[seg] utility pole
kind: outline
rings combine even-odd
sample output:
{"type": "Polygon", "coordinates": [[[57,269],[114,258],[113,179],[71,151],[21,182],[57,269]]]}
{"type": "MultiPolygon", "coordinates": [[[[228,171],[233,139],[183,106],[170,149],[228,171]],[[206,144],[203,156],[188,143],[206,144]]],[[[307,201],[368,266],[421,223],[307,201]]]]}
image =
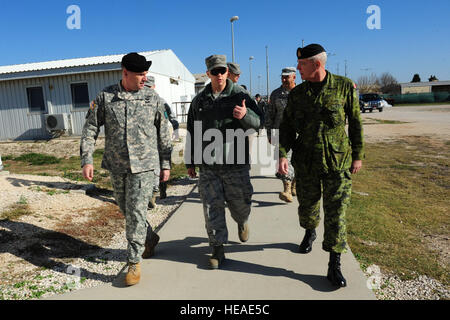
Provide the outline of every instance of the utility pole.
{"type": "Polygon", "coordinates": [[[252,56],[249,57],[249,61],[250,77],[250,93],[252,96],[252,80],[251,65],[251,60],[252,60],[255,58],[252,56]]]}
{"type": "Polygon", "coordinates": [[[266,47],[266,87],[267,101],[269,98],[269,71],[268,54],[268,47],[266,44],[265,49],[266,47]]]}
{"type": "Polygon", "coordinates": [[[345,77],[347,77],[347,60],[345,60],[345,77]]]}
{"type": "Polygon", "coordinates": [[[231,27],[232,43],[232,61],[234,64],[234,35],[233,22],[239,19],[239,17],[238,16],[234,16],[230,19],[231,27]]]}

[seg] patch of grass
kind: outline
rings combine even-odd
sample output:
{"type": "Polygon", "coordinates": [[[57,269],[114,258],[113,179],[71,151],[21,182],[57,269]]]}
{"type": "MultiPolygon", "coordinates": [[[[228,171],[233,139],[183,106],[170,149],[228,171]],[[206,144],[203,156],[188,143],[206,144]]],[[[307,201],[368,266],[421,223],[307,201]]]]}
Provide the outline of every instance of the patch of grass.
{"type": "Polygon", "coordinates": [[[108,242],[112,238],[115,233],[123,230],[125,225],[125,220],[119,209],[116,205],[109,203],[90,212],[83,211],[82,214],[90,216],[83,223],[74,223],[72,217],[68,216],[56,225],[56,232],[62,234],[66,234],[77,239],[90,243],[101,245],[108,242]]]}
{"type": "Polygon", "coordinates": [[[24,154],[13,159],[16,161],[28,162],[31,165],[38,165],[53,164],[60,163],[62,159],[53,156],[44,154],[36,153],[27,153],[29,154],[24,154]]]}
{"type": "Polygon", "coordinates": [[[393,120],[376,119],[374,118],[365,118],[367,119],[363,119],[363,121],[364,125],[379,124],[401,124],[408,123],[408,122],[393,120]],[[368,122],[364,120],[369,120],[372,122],[368,122]],[[376,123],[373,123],[374,122],[376,123]]]}
{"type": "Polygon", "coordinates": [[[182,164],[172,164],[169,181],[168,183],[171,184],[171,182],[172,182],[185,177],[188,176],[186,167],[184,163],[180,163],[182,164]]]}
{"type": "Polygon", "coordinates": [[[429,106],[438,105],[449,105],[450,103],[450,101],[444,101],[440,102],[432,102],[414,103],[408,103],[400,104],[396,103],[394,107],[399,107],[416,106],[426,106],[431,105],[429,106]]]}
{"type": "Polygon", "coordinates": [[[22,216],[29,215],[33,214],[33,213],[30,209],[28,204],[23,204],[17,203],[12,205],[8,208],[2,212],[0,214],[0,219],[11,220],[15,220],[22,216]]]}
{"type": "Polygon", "coordinates": [[[363,170],[353,176],[353,187],[352,202],[347,212],[348,241],[352,251],[362,265],[377,264],[383,269],[393,272],[406,280],[417,273],[432,277],[446,284],[449,284],[448,267],[439,262],[439,252],[433,250],[425,239],[424,235],[448,235],[450,223],[450,200],[448,196],[450,187],[450,151],[445,142],[437,141],[422,137],[410,137],[391,143],[366,144],[366,158],[363,162],[363,170]],[[356,192],[369,193],[367,197],[356,192]],[[425,163],[418,167],[417,163],[425,163]]]}

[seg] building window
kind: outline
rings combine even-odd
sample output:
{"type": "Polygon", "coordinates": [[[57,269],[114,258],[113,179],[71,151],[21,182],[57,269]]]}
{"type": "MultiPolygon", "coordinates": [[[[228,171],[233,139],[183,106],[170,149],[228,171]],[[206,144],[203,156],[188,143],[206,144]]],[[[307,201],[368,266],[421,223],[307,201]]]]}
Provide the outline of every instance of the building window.
{"type": "Polygon", "coordinates": [[[88,108],[89,106],[89,98],[88,87],[87,83],[77,83],[75,84],[71,84],[71,88],[72,100],[73,108],[77,109],[78,108],[88,108]]]}
{"type": "Polygon", "coordinates": [[[43,91],[42,87],[31,87],[27,89],[28,104],[30,112],[45,112],[45,105],[44,100],[43,91]]]}

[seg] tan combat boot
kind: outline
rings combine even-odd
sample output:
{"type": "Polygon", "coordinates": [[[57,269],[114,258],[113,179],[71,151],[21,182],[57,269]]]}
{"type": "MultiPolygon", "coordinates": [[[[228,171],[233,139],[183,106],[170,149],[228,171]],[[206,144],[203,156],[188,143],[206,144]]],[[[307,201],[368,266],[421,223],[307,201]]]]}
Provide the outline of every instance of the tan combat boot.
{"type": "Polygon", "coordinates": [[[297,196],[296,189],[296,182],[295,178],[292,182],[292,184],[291,188],[292,192],[291,192],[293,197],[297,196]]]}
{"type": "Polygon", "coordinates": [[[279,197],[280,199],[286,202],[292,202],[293,200],[291,190],[291,182],[289,181],[283,181],[284,191],[282,192],[280,192],[279,197]]]}
{"type": "Polygon", "coordinates": [[[148,205],[148,209],[151,209],[156,208],[156,196],[158,196],[154,193],[153,193],[152,197],[149,202],[148,205]]]}
{"type": "Polygon", "coordinates": [[[220,265],[225,258],[223,245],[218,245],[220,246],[214,246],[213,248],[213,252],[211,257],[209,260],[209,265],[210,269],[218,269],[220,265]]]}
{"type": "Polygon", "coordinates": [[[145,249],[142,255],[142,258],[146,259],[152,257],[154,254],[154,250],[160,239],[160,237],[154,232],[152,232],[150,239],[146,239],[145,245],[145,249]]]}
{"type": "Polygon", "coordinates": [[[248,241],[249,237],[249,231],[248,222],[243,223],[245,224],[238,224],[238,232],[239,238],[241,242],[245,242],[248,241]]]}
{"type": "Polygon", "coordinates": [[[137,284],[140,280],[141,268],[140,263],[129,263],[128,266],[128,271],[125,278],[125,283],[127,286],[131,286],[137,284]]]}

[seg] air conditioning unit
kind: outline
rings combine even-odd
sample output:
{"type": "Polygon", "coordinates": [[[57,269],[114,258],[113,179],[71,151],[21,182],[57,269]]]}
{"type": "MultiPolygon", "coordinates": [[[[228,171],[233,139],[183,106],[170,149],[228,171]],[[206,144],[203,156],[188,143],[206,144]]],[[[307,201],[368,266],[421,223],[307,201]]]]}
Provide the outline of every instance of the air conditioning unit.
{"type": "Polygon", "coordinates": [[[48,131],[69,130],[71,130],[70,115],[66,114],[68,113],[64,113],[62,114],[49,114],[45,115],[45,121],[46,127],[48,131]]]}

